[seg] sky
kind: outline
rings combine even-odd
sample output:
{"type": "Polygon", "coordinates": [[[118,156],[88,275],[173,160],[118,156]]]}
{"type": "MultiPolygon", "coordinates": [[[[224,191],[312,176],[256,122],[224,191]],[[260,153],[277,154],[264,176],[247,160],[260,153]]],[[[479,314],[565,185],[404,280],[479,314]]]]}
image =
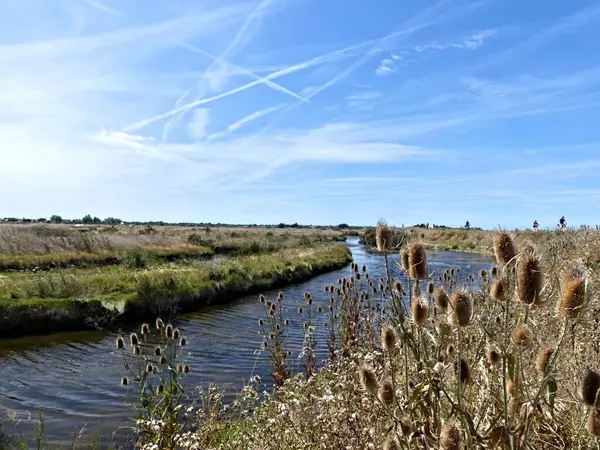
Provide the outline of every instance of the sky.
{"type": "Polygon", "coordinates": [[[395,226],[424,223],[462,226],[466,220],[478,227],[529,227],[536,218],[542,228],[555,226],[563,214],[570,225],[600,224],[600,45],[600,1],[445,0],[52,0],[0,0],[0,217],[81,217],[86,214],[123,219],[236,223],[375,224],[380,217],[395,226]]]}

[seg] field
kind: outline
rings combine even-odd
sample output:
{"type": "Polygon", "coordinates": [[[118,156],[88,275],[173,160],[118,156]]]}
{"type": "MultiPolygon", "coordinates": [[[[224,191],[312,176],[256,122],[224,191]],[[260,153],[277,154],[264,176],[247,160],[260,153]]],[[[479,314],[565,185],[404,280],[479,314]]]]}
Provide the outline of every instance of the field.
{"type": "Polygon", "coordinates": [[[113,226],[83,227],[60,225],[9,225],[0,228],[0,335],[7,336],[50,332],[56,330],[112,327],[124,321],[135,321],[159,314],[173,315],[177,312],[190,311],[205,305],[228,300],[241,295],[302,280],[314,275],[346,265],[352,259],[349,250],[337,244],[344,236],[333,230],[230,229],[226,228],[143,227],[113,226]]]}

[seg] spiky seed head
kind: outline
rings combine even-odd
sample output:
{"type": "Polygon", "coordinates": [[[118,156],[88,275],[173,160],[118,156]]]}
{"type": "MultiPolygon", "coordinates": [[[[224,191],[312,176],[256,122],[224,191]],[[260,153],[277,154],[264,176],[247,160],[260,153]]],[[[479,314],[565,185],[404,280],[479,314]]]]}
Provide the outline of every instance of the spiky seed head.
{"type": "Polygon", "coordinates": [[[377,223],[376,232],[376,243],[378,251],[382,252],[390,250],[392,246],[393,240],[393,234],[391,230],[385,221],[381,220],[377,223]]]}
{"type": "Polygon", "coordinates": [[[453,326],[464,327],[469,325],[473,312],[473,303],[471,298],[467,291],[464,290],[453,293],[450,299],[448,320],[453,326]]]}
{"type": "Polygon", "coordinates": [[[493,266],[491,269],[491,276],[495,278],[496,277],[498,276],[498,270],[497,266],[493,266]]]}
{"type": "Polygon", "coordinates": [[[409,272],[412,279],[424,280],[428,278],[427,261],[425,249],[423,245],[419,243],[413,243],[408,246],[409,264],[410,268],[409,272]]]}
{"type": "Polygon", "coordinates": [[[277,301],[279,302],[283,301],[284,297],[284,293],[283,292],[279,292],[277,297],[277,301]]]}
{"type": "Polygon", "coordinates": [[[383,450],[398,450],[401,448],[400,447],[397,440],[394,436],[388,436],[384,442],[383,446],[383,450]]]}
{"type": "Polygon", "coordinates": [[[492,346],[488,348],[486,358],[489,365],[493,368],[497,368],[500,364],[502,360],[502,356],[499,350],[496,346],[492,346]]]}
{"type": "Polygon", "coordinates": [[[597,408],[592,408],[587,420],[586,424],[586,428],[589,434],[593,436],[600,437],[600,412],[597,408]]]}
{"type": "Polygon", "coordinates": [[[452,358],[454,356],[455,352],[455,348],[453,344],[448,344],[446,350],[446,354],[447,354],[449,358],[452,358]]]}
{"type": "Polygon", "coordinates": [[[530,328],[526,325],[518,325],[514,330],[512,334],[512,339],[515,344],[522,347],[529,347],[531,344],[531,332],[530,328]]]}
{"type": "Polygon", "coordinates": [[[124,342],[123,338],[119,336],[116,340],[116,347],[118,350],[122,350],[124,347],[124,342]]]}
{"type": "Polygon", "coordinates": [[[584,306],[586,293],[586,273],[577,269],[575,269],[566,275],[563,281],[562,294],[558,307],[558,312],[562,317],[570,319],[576,319],[580,314],[584,306]]]}
{"type": "Polygon", "coordinates": [[[176,327],[173,331],[173,338],[174,340],[178,340],[179,339],[181,334],[180,335],[180,330],[177,328],[176,327]]]}
{"type": "Polygon", "coordinates": [[[164,392],[164,385],[162,384],[160,384],[158,385],[156,390],[158,394],[160,394],[164,392]]]}
{"type": "Polygon", "coordinates": [[[177,367],[177,371],[178,373],[182,373],[183,371],[183,366],[182,364],[178,364],[177,367]]]}
{"type": "Polygon", "coordinates": [[[290,323],[289,319],[285,319],[284,323],[286,327],[288,327],[290,323]]]}
{"type": "Polygon", "coordinates": [[[429,295],[433,295],[435,290],[435,286],[433,282],[431,280],[427,285],[427,291],[429,295]]]}
{"type": "Polygon", "coordinates": [[[298,314],[302,314],[303,313],[303,309],[302,307],[298,307],[298,314]]]}
{"type": "Polygon", "coordinates": [[[594,370],[588,369],[587,373],[583,380],[581,391],[581,395],[584,403],[590,406],[598,407],[600,402],[598,398],[598,392],[600,389],[600,374],[594,370]]]}
{"type": "Polygon", "coordinates": [[[414,322],[417,326],[423,326],[427,322],[429,315],[429,306],[427,302],[420,298],[413,298],[411,304],[411,315],[414,322]]]}
{"type": "Polygon", "coordinates": [[[391,380],[385,380],[381,385],[378,390],[378,398],[384,405],[389,406],[393,405],[394,399],[394,393],[393,384],[391,380]]]}
{"type": "Polygon", "coordinates": [[[400,253],[400,258],[402,267],[405,272],[408,273],[410,269],[409,258],[408,250],[405,248],[403,248],[400,253]]]}
{"type": "Polygon", "coordinates": [[[394,284],[394,288],[401,296],[403,292],[403,290],[402,283],[400,281],[396,281],[394,284]]]}
{"type": "Polygon", "coordinates": [[[486,273],[485,269],[481,269],[479,273],[480,278],[484,280],[487,279],[487,271],[486,273]]]}
{"type": "Polygon", "coordinates": [[[187,338],[184,336],[183,336],[180,341],[180,346],[183,347],[187,345],[187,338]]]}
{"type": "Polygon", "coordinates": [[[149,334],[150,330],[150,328],[149,324],[145,323],[141,325],[141,333],[142,335],[146,335],[149,334]]]}
{"type": "Polygon", "coordinates": [[[550,359],[554,352],[554,350],[551,346],[540,350],[536,359],[536,368],[538,372],[542,375],[546,375],[548,371],[548,364],[550,359]]]}
{"type": "Polygon", "coordinates": [[[259,302],[262,304],[266,303],[265,302],[265,298],[263,294],[260,294],[259,297],[259,302]]]}
{"type": "Polygon", "coordinates": [[[531,252],[525,252],[520,255],[518,259],[517,270],[517,287],[519,299],[524,303],[528,305],[540,303],[540,294],[542,286],[542,274],[539,259],[535,253],[531,252]]]}
{"type": "Polygon", "coordinates": [[[155,375],[158,371],[158,367],[155,365],[153,365],[152,370],[155,375]]]}
{"type": "Polygon", "coordinates": [[[448,323],[440,322],[436,322],[435,328],[440,337],[447,337],[451,335],[452,331],[451,327],[448,323]]]}
{"type": "Polygon", "coordinates": [[[387,325],[383,327],[381,334],[381,342],[382,346],[387,352],[391,352],[395,349],[397,342],[397,335],[396,331],[394,327],[390,325],[387,325]]]}
{"type": "Polygon", "coordinates": [[[155,324],[157,329],[161,330],[164,326],[164,323],[161,318],[157,318],[155,324]]]}
{"type": "Polygon", "coordinates": [[[370,366],[364,366],[359,370],[359,375],[360,381],[364,389],[373,394],[377,394],[378,386],[377,380],[375,374],[373,370],[370,366]]]}
{"type": "Polygon", "coordinates": [[[189,373],[191,369],[189,365],[185,364],[187,365],[184,365],[183,370],[184,374],[188,374],[189,373]]]}
{"type": "Polygon", "coordinates": [[[263,319],[259,319],[258,321],[258,325],[260,326],[264,326],[264,321],[263,319]]]}
{"type": "Polygon", "coordinates": [[[503,277],[495,278],[495,279],[491,286],[490,290],[490,294],[493,299],[501,302],[505,302],[505,289],[504,285],[505,281],[503,277]]]}
{"type": "Polygon", "coordinates": [[[442,312],[447,312],[448,307],[449,303],[449,298],[443,287],[440,286],[436,289],[435,294],[435,304],[438,309],[442,312]]]}
{"type": "Polygon", "coordinates": [[[495,323],[498,325],[500,325],[502,321],[502,319],[500,315],[497,315],[495,319],[495,323]]]}
{"type": "Polygon", "coordinates": [[[461,358],[460,361],[455,362],[455,366],[457,374],[457,379],[462,383],[467,384],[472,381],[472,375],[471,368],[468,362],[465,358],[461,358]]]}
{"type": "Polygon", "coordinates": [[[442,449],[447,450],[460,450],[462,442],[461,430],[458,424],[455,420],[450,420],[444,425],[442,429],[440,442],[442,449]]]}
{"type": "Polygon", "coordinates": [[[526,241],[521,246],[521,254],[535,254],[536,252],[535,246],[534,246],[532,242],[526,241]]]}
{"type": "Polygon", "coordinates": [[[172,339],[173,335],[173,326],[170,324],[168,324],[165,329],[165,334],[168,339],[172,339]]]}
{"type": "Polygon", "coordinates": [[[500,229],[499,231],[494,234],[493,240],[493,244],[495,256],[498,264],[507,264],[516,256],[516,252],[513,240],[509,233],[500,229]]]}
{"type": "Polygon", "coordinates": [[[167,362],[167,360],[165,356],[163,355],[161,356],[159,361],[161,365],[165,365],[167,362]]]}
{"type": "Polygon", "coordinates": [[[141,349],[139,345],[136,345],[132,347],[132,349],[133,355],[138,356],[141,354],[141,349]]]}
{"type": "Polygon", "coordinates": [[[130,343],[133,347],[134,346],[139,344],[139,340],[137,334],[135,333],[131,333],[130,338],[130,343]]]}
{"type": "Polygon", "coordinates": [[[121,380],[121,385],[126,386],[128,385],[128,378],[125,376],[123,376],[121,380]]]}
{"type": "Polygon", "coordinates": [[[160,356],[162,354],[162,350],[160,346],[156,346],[154,352],[156,356],[160,356]]]}

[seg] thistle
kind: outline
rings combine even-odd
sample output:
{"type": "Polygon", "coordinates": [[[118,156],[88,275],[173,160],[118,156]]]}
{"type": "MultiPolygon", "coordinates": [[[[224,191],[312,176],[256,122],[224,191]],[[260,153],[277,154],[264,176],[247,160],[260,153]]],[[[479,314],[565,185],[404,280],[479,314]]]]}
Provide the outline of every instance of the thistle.
{"type": "Polygon", "coordinates": [[[442,449],[447,450],[460,450],[462,442],[461,430],[457,422],[453,420],[449,420],[444,426],[441,433],[440,440],[441,445],[442,449]]]}
{"type": "Polygon", "coordinates": [[[464,327],[469,325],[473,312],[473,306],[472,299],[466,291],[458,291],[453,294],[450,299],[450,304],[448,320],[453,326],[464,327]]]}
{"type": "Polygon", "coordinates": [[[419,243],[409,245],[408,249],[409,263],[410,270],[409,270],[411,278],[419,280],[424,280],[428,278],[426,253],[423,245],[419,243]]]}
{"type": "Polygon", "coordinates": [[[539,259],[535,253],[531,252],[525,252],[519,257],[517,267],[517,286],[519,299],[524,303],[528,305],[540,303],[540,295],[542,284],[542,276],[539,259]]]}
{"type": "Polygon", "coordinates": [[[360,381],[364,389],[371,393],[375,395],[378,389],[378,385],[376,377],[374,372],[372,368],[368,366],[364,366],[359,370],[359,375],[360,381]]]}
{"type": "Polygon", "coordinates": [[[385,221],[381,220],[377,223],[376,232],[376,243],[378,251],[382,252],[390,250],[392,246],[392,242],[393,236],[392,232],[385,221]]]}
{"type": "Polygon", "coordinates": [[[429,314],[429,305],[420,298],[413,298],[411,305],[411,315],[414,322],[417,326],[423,326],[426,322],[428,318],[429,314]]]}
{"type": "Polygon", "coordinates": [[[565,277],[563,282],[562,297],[558,305],[558,313],[562,316],[569,319],[576,319],[579,315],[584,306],[586,294],[586,277],[585,273],[579,270],[575,269],[565,277]]]}
{"type": "Polygon", "coordinates": [[[516,251],[512,237],[505,231],[501,230],[496,232],[493,238],[493,244],[495,256],[498,264],[508,264],[516,255],[516,251]]]}

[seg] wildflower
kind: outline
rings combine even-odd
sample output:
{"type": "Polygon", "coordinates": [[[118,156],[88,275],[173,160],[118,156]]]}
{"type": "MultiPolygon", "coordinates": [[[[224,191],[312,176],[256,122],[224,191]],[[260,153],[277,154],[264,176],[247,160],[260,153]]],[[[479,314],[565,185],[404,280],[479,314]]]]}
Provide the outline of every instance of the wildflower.
{"type": "Polygon", "coordinates": [[[511,236],[505,231],[500,230],[494,235],[493,239],[493,243],[494,251],[496,258],[498,264],[507,264],[516,256],[516,252],[515,248],[514,243],[511,236]]]}
{"type": "Polygon", "coordinates": [[[368,391],[373,394],[376,394],[378,386],[375,374],[372,368],[368,366],[363,366],[359,372],[360,381],[364,389],[368,391]]]}
{"type": "Polygon", "coordinates": [[[429,305],[419,298],[414,298],[411,303],[411,312],[412,318],[416,325],[423,326],[426,322],[428,318],[429,312],[429,305]]]}
{"type": "Polygon", "coordinates": [[[392,325],[386,325],[382,330],[381,336],[381,340],[382,346],[387,352],[391,352],[396,346],[397,342],[397,336],[396,331],[392,325]]]}
{"type": "Polygon", "coordinates": [[[462,442],[461,430],[457,422],[453,420],[446,422],[443,428],[440,438],[441,447],[445,450],[460,450],[462,442]]]}
{"type": "Polygon", "coordinates": [[[118,337],[116,340],[116,346],[118,350],[122,350],[124,347],[124,341],[122,337],[118,337]]]}
{"type": "Polygon", "coordinates": [[[409,245],[408,251],[410,270],[410,276],[418,280],[423,280],[428,278],[427,265],[426,254],[424,246],[421,244],[417,243],[409,245]]]}

